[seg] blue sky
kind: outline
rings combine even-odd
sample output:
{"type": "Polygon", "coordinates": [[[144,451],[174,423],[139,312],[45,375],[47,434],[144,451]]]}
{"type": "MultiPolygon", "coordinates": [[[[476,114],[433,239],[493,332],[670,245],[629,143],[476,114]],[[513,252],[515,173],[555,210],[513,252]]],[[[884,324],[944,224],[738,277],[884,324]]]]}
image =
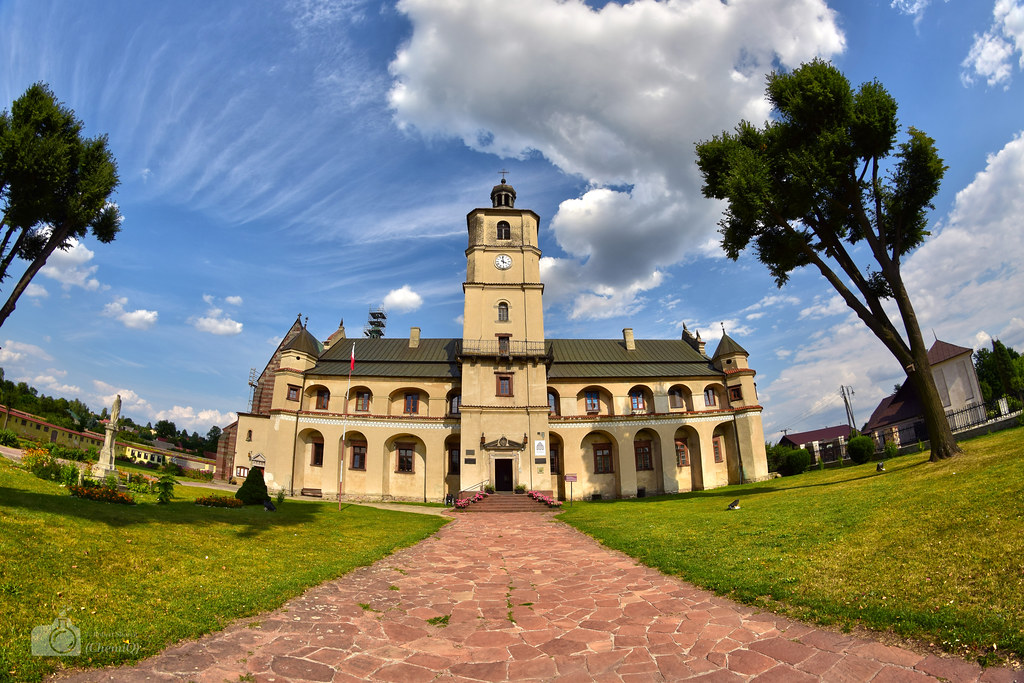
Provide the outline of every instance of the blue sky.
{"type": "Polygon", "coordinates": [[[765,120],[764,75],[819,56],[834,61],[855,84],[877,77],[900,102],[900,121],[931,134],[949,168],[933,214],[933,237],[904,264],[923,330],[955,344],[976,348],[996,337],[1017,348],[1024,346],[1024,245],[1019,217],[1024,215],[1024,72],[1024,3],[1020,0],[684,0],[627,4],[549,0],[205,2],[67,2],[4,0],[0,4],[0,100],[5,108],[33,82],[44,80],[85,123],[87,134],[107,133],[122,176],[116,199],[126,220],[117,241],[107,246],[88,239],[50,262],[0,331],[0,362],[10,379],[29,381],[45,393],[80,398],[97,411],[121,393],[124,413],[140,423],[168,419],[193,432],[226,425],[247,407],[249,369],[261,368],[298,313],[322,340],[344,319],[349,336],[360,335],[370,305],[388,308],[388,336],[399,337],[418,325],[426,337],[460,337],[466,212],[483,205],[502,168],[518,192],[517,206],[540,213],[548,337],[618,338],[627,326],[641,338],[677,338],[684,322],[715,346],[722,326],[752,354],[768,437],[845,422],[839,386],[851,385],[859,423],[902,377],[897,362],[841,304],[816,272],[798,272],[781,291],[752,257],[729,262],[717,245],[718,205],[701,197],[693,144],[734,126],[740,119],[765,120]]]}

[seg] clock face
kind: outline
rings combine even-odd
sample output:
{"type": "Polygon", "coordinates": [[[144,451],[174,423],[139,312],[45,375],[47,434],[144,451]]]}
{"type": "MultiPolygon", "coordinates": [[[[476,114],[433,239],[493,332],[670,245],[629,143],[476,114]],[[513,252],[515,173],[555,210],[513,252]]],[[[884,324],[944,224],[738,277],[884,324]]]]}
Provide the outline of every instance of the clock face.
{"type": "Polygon", "coordinates": [[[494,258],[495,267],[501,270],[505,270],[511,267],[512,263],[512,260],[510,256],[505,254],[500,254],[494,258]]]}

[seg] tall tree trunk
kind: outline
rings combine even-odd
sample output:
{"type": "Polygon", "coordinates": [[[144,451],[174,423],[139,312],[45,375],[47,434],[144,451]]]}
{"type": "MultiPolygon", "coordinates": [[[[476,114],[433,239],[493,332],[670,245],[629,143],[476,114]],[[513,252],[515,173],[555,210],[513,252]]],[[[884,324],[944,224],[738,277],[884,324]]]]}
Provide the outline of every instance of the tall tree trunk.
{"type": "Polygon", "coordinates": [[[66,224],[59,227],[55,227],[42,252],[29,265],[11,292],[7,300],[0,309],[0,326],[2,326],[11,313],[15,310],[17,302],[21,295],[52,253],[67,240],[71,228],[66,224]]]}
{"type": "Polygon", "coordinates": [[[913,367],[905,368],[909,380],[916,390],[922,407],[924,420],[928,431],[931,447],[930,462],[936,462],[962,453],[952,433],[936,386],[927,355],[927,351],[917,318],[901,277],[897,269],[895,277],[889,279],[904,324],[913,361],[913,367]]]}

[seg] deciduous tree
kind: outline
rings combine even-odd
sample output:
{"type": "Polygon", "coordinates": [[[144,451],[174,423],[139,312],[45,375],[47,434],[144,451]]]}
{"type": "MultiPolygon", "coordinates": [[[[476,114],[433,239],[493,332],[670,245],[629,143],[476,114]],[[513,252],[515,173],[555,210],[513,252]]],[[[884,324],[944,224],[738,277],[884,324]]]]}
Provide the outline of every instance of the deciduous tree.
{"type": "Polygon", "coordinates": [[[877,80],[853,89],[845,76],[829,63],[817,59],[788,73],[769,74],[766,94],[773,107],[773,118],[761,128],[742,120],[735,130],[697,144],[698,165],[705,181],[703,195],[728,202],[721,228],[723,250],[734,260],[751,244],[759,260],[767,267],[781,288],[795,268],[814,265],[847,304],[896,358],[919,394],[931,443],[932,461],[959,454],[934,382],[919,324],[901,273],[902,259],[927,238],[927,213],[946,169],[931,138],[911,126],[898,146],[897,102],[877,80]],[[883,305],[886,299],[894,300],[906,337],[894,325],[883,305]]]}
{"type": "Polygon", "coordinates": [[[49,87],[37,82],[14,102],[10,112],[0,112],[0,239],[0,283],[9,278],[14,260],[25,261],[27,266],[9,292],[7,300],[0,308],[0,326],[9,317],[22,293],[55,250],[66,250],[90,232],[102,243],[112,242],[120,228],[121,218],[118,207],[109,200],[118,184],[117,168],[105,136],[86,138],[82,136],[83,125],[69,108],[58,102],[49,87]]]}

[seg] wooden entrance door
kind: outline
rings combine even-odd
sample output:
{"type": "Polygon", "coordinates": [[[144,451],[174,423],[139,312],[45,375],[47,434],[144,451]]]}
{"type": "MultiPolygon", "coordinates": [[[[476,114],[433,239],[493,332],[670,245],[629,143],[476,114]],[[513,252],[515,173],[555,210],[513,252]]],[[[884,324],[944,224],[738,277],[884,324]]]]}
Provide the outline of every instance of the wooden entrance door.
{"type": "Polygon", "coordinates": [[[495,462],[495,491],[513,491],[513,460],[509,459],[497,459],[495,462]]]}

